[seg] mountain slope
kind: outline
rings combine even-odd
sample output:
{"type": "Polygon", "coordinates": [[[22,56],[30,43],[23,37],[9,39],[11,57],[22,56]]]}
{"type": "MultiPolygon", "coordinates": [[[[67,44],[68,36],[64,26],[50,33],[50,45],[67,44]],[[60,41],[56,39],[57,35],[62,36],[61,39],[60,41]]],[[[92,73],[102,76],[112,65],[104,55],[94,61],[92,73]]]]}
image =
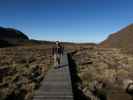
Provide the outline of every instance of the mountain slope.
{"type": "Polygon", "coordinates": [[[133,48],[133,43],[132,45],[133,41],[133,24],[131,24],[126,27],[117,32],[112,34],[105,40],[101,43],[100,42],[100,47],[104,47],[117,48],[133,48]]]}
{"type": "Polygon", "coordinates": [[[0,47],[2,47],[14,45],[18,44],[19,41],[22,41],[29,40],[29,39],[25,34],[18,30],[11,28],[6,28],[0,27],[0,47]]]}
{"type": "Polygon", "coordinates": [[[20,39],[24,40],[28,40],[28,38],[25,34],[18,30],[10,28],[6,28],[0,27],[0,39],[18,39],[16,40],[20,39]]]}

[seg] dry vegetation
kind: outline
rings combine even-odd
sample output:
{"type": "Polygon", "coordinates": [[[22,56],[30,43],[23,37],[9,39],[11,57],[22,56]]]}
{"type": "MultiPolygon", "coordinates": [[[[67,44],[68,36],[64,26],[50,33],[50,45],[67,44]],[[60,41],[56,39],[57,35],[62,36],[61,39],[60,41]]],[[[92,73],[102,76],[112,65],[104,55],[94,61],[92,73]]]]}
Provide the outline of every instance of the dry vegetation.
{"type": "Polygon", "coordinates": [[[2,48],[0,50],[0,100],[31,100],[35,89],[39,87],[39,84],[40,82],[44,77],[48,69],[52,63],[50,52],[51,51],[49,46],[34,46],[30,47],[20,47],[2,48]]]}
{"type": "Polygon", "coordinates": [[[79,78],[80,76],[81,82],[79,85],[79,89],[81,89],[86,96],[92,100],[131,100],[131,98],[133,91],[132,85],[133,83],[133,55],[131,55],[123,54],[120,49],[103,49],[95,47],[91,47],[89,48],[84,48],[80,49],[73,55],[73,59],[74,59],[77,65],[78,74],[79,78]]]}

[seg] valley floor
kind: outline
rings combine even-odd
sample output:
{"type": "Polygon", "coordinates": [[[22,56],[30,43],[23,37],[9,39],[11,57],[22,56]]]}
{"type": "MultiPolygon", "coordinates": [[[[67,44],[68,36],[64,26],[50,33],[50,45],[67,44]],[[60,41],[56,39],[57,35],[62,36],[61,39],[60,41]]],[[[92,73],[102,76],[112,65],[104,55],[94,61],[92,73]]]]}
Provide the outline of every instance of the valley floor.
{"type": "MultiPolygon", "coordinates": [[[[81,81],[75,84],[78,84],[78,89],[80,89],[88,99],[89,100],[132,100],[133,90],[133,55],[124,53],[119,49],[108,48],[108,49],[99,48],[95,46],[79,46],[75,45],[77,46],[68,46],[67,45],[66,50],[70,52],[75,51],[72,55],[72,59],[75,61],[77,70],[77,74],[81,81]]],[[[47,73],[48,70],[53,62],[51,52],[51,46],[45,45],[35,45],[37,46],[23,47],[25,46],[17,47],[1,48],[0,51],[0,100],[31,100],[33,96],[34,92],[40,85],[40,83],[47,73]]]]}

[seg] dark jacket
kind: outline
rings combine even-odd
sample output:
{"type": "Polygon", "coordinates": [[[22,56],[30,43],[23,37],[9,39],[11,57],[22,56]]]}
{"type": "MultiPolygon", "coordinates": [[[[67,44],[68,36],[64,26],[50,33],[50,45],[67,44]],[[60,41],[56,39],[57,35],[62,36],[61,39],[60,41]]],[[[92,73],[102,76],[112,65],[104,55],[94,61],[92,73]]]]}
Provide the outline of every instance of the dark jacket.
{"type": "Polygon", "coordinates": [[[64,50],[65,49],[61,46],[56,46],[58,47],[54,47],[52,48],[52,52],[53,56],[55,54],[63,54],[64,50]]]}

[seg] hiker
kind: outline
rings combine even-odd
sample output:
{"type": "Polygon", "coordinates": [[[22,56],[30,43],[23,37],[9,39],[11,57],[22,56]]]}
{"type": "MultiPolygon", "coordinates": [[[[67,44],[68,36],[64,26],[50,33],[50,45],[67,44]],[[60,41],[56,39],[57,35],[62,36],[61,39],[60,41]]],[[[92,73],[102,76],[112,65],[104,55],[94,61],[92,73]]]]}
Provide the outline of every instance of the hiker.
{"type": "Polygon", "coordinates": [[[62,56],[63,56],[63,53],[64,49],[59,42],[60,41],[56,41],[56,47],[55,45],[52,49],[52,53],[54,57],[54,65],[56,69],[59,65],[60,65],[62,56]]]}
{"type": "Polygon", "coordinates": [[[64,46],[62,45],[60,45],[61,51],[60,50],[61,56],[62,57],[64,53],[64,46]]]}

